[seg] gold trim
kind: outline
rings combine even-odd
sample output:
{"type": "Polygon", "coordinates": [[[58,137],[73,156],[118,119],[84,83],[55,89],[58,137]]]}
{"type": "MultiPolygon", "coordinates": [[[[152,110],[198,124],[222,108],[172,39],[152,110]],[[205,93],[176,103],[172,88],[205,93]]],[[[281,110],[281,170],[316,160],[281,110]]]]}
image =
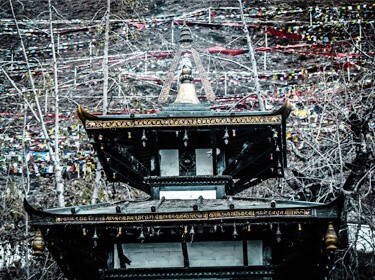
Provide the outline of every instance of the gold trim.
{"type": "Polygon", "coordinates": [[[93,216],[89,215],[88,216],[80,215],[57,216],[55,220],[56,223],[65,223],[69,224],[80,223],[113,223],[124,222],[128,223],[151,222],[168,222],[191,221],[203,221],[201,220],[211,221],[231,219],[271,218],[272,217],[312,217],[312,209],[305,209],[286,209],[264,210],[249,210],[219,211],[188,212],[174,213],[161,213],[139,214],[121,214],[93,216]]]}
{"type": "Polygon", "coordinates": [[[280,124],[282,119],[282,115],[273,115],[271,116],[245,116],[201,117],[175,118],[152,118],[144,119],[110,120],[97,119],[95,120],[86,120],[86,129],[103,129],[126,128],[134,128],[157,127],[167,127],[190,126],[210,126],[233,125],[263,124],[280,124]]]}

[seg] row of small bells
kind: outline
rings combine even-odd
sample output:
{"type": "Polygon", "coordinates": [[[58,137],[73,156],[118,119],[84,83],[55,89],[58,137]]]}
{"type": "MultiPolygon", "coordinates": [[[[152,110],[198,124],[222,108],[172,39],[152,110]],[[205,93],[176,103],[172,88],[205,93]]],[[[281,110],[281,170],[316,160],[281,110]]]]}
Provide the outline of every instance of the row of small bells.
{"type": "MultiPolygon", "coordinates": [[[[328,228],[324,238],[327,250],[335,250],[337,247],[338,238],[332,223],[331,222],[328,224],[328,228]]],[[[35,256],[42,256],[45,249],[45,243],[41,231],[38,229],[36,232],[32,245],[35,256]]],[[[183,228],[183,233],[185,236],[190,235],[190,242],[193,242],[196,233],[194,225],[189,228],[186,224],[183,228]]],[[[149,236],[157,236],[161,233],[160,227],[157,231],[152,227],[147,227],[147,232],[149,236]]],[[[276,242],[281,242],[282,238],[282,235],[279,224],[277,224],[276,237],[276,242]]],[[[99,237],[97,233],[96,226],[92,237],[94,246],[96,248],[99,237]]],[[[233,231],[232,235],[235,240],[239,236],[236,223],[234,221],[233,227],[233,231]]],[[[145,239],[145,234],[142,226],[140,229],[140,234],[138,238],[142,244],[145,239]]],[[[216,233],[220,227],[220,232],[224,233],[225,231],[223,225],[214,225],[213,230],[216,233]]],[[[121,236],[123,233],[122,227],[118,227],[117,237],[121,236]]],[[[246,227],[247,233],[252,231],[251,225],[249,223],[246,227]]],[[[301,223],[298,223],[298,232],[302,232],[302,227],[301,223]]],[[[85,227],[82,230],[83,237],[87,235],[87,231],[85,227]]],[[[270,224],[270,229],[272,230],[274,224],[270,224]]]]}

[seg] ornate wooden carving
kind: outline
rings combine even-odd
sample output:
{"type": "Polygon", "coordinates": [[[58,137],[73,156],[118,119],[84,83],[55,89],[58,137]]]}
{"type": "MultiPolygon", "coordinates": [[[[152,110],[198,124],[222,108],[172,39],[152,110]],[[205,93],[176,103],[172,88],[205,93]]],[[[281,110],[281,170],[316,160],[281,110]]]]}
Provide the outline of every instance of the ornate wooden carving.
{"type": "Polygon", "coordinates": [[[86,130],[97,129],[104,129],[127,128],[166,127],[195,126],[195,127],[210,126],[217,126],[240,125],[268,124],[272,125],[277,124],[281,124],[282,119],[282,115],[273,115],[269,116],[227,116],[205,117],[172,118],[151,118],[143,119],[109,120],[102,119],[92,120],[86,120],[86,130]]]}

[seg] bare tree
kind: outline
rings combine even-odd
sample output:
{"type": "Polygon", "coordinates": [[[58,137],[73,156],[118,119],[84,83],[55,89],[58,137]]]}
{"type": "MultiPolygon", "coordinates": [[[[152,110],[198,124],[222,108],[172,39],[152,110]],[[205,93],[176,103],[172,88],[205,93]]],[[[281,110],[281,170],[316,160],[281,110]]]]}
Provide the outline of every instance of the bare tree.
{"type": "Polygon", "coordinates": [[[60,107],[59,100],[58,75],[58,70],[56,54],[54,35],[53,30],[53,26],[52,7],[51,0],[49,0],[48,3],[49,9],[49,13],[50,33],[52,53],[54,78],[53,81],[54,86],[55,106],[55,122],[54,131],[55,129],[54,138],[54,148],[53,152],[54,156],[54,167],[56,189],[58,205],[60,207],[65,207],[64,194],[64,185],[62,179],[62,169],[60,164],[59,133],[59,105],[60,107]]]}

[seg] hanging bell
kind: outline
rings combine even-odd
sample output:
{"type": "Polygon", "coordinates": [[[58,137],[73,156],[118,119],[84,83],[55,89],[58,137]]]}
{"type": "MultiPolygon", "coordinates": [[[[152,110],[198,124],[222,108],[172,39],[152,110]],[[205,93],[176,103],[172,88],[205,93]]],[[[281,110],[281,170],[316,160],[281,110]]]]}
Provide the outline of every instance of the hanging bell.
{"type": "Polygon", "coordinates": [[[280,230],[280,226],[278,224],[276,235],[276,239],[277,243],[280,243],[281,241],[281,235],[282,235],[280,230]]]}
{"type": "Polygon", "coordinates": [[[247,228],[247,232],[251,232],[252,231],[251,226],[252,225],[248,225],[247,228]]]}
{"type": "Polygon", "coordinates": [[[188,144],[188,140],[189,140],[187,132],[187,130],[185,130],[184,136],[183,139],[185,148],[188,144]]]}
{"type": "Polygon", "coordinates": [[[42,235],[40,230],[38,229],[36,232],[34,239],[32,243],[32,246],[34,253],[35,256],[42,256],[45,249],[45,243],[42,235]]]}
{"type": "Polygon", "coordinates": [[[238,236],[237,228],[236,227],[236,223],[234,223],[233,228],[233,235],[232,233],[233,237],[233,238],[237,238],[238,236]]]}
{"type": "Polygon", "coordinates": [[[96,247],[97,245],[97,241],[99,237],[98,237],[97,233],[96,228],[95,228],[93,237],[92,237],[94,245],[93,247],[96,247]]]}
{"type": "Polygon", "coordinates": [[[276,139],[278,138],[278,134],[276,130],[273,130],[273,138],[276,139]]]}
{"type": "Polygon", "coordinates": [[[115,237],[118,237],[122,235],[122,227],[119,227],[118,230],[117,236],[115,237]]]}
{"type": "Polygon", "coordinates": [[[189,232],[191,237],[191,241],[190,241],[192,244],[194,237],[195,233],[194,226],[192,226],[190,232],[189,232]]]}
{"type": "Polygon", "coordinates": [[[302,230],[302,228],[301,223],[298,223],[298,231],[301,232],[302,230]]]}
{"type": "Polygon", "coordinates": [[[139,238],[142,244],[145,239],[144,232],[143,233],[143,228],[141,228],[140,237],[139,235],[138,240],[139,238]]]}
{"type": "Polygon", "coordinates": [[[188,227],[186,226],[184,226],[184,234],[186,235],[188,232],[188,227]]]}
{"type": "Polygon", "coordinates": [[[192,235],[195,234],[194,226],[192,226],[189,233],[192,235]]]}
{"type": "Polygon", "coordinates": [[[325,237],[325,243],[327,247],[325,248],[328,250],[333,250],[337,249],[337,246],[338,238],[332,223],[331,221],[328,226],[328,228],[325,237]]]}
{"type": "Polygon", "coordinates": [[[151,227],[150,230],[149,236],[151,237],[155,236],[155,231],[154,227],[151,227]]]}
{"type": "Polygon", "coordinates": [[[220,225],[220,231],[221,233],[225,233],[225,230],[223,225],[220,225]]]}
{"type": "Polygon", "coordinates": [[[229,135],[228,130],[226,127],[225,133],[223,137],[225,145],[228,145],[229,141],[229,135]]]}
{"type": "Polygon", "coordinates": [[[146,145],[147,138],[145,132],[145,131],[144,129],[142,135],[141,139],[143,147],[147,146],[146,145]]]}

